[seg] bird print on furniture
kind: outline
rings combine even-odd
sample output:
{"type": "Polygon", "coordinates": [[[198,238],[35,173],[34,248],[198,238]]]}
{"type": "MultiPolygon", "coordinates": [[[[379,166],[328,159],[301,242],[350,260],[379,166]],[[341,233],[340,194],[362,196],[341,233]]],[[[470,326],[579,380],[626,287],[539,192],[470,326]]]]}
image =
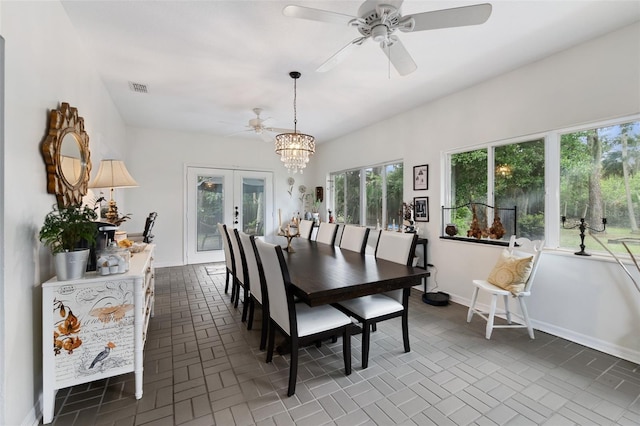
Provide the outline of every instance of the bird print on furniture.
{"type": "Polygon", "coordinates": [[[115,348],[115,344],[111,342],[108,342],[105,347],[104,350],[99,353],[92,362],[89,368],[93,368],[98,362],[102,362],[103,361],[107,358],[110,353],[111,349],[115,348]]]}

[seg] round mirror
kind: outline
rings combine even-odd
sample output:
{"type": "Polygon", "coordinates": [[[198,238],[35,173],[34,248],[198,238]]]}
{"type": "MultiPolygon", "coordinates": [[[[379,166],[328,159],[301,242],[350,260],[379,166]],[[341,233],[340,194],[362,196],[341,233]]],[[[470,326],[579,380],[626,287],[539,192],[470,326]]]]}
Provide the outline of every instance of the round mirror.
{"type": "Polygon", "coordinates": [[[79,141],[76,138],[74,133],[66,133],[62,139],[60,149],[60,170],[63,177],[69,185],[74,186],[80,181],[84,172],[85,163],[82,154],[79,141]]]}
{"type": "Polygon", "coordinates": [[[42,145],[42,151],[47,171],[47,191],[56,195],[58,206],[81,205],[83,196],[87,193],[91,167],[89,145],[89,137],[84,129],[84,119],[78,115],[77,109],[72,107],[67,103],[62,103],[60,109],[50,111],[49,130],[46,138],[42,145]]]}

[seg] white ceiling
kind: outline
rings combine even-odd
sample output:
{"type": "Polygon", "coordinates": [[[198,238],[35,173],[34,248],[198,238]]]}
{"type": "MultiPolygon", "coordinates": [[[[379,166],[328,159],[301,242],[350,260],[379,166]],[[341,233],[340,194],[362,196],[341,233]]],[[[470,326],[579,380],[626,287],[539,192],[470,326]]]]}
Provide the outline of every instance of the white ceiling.
{"type": "MultiPolygon", "coordinates": [[[[260,0],[256,1],[61,1],[79,35],[84,42],[125,122],[133,126],[204,132],[219,135],[227,135],[244,130],[255,106],[264,108],[263,118],[272,117],[271,126],[293,128],[293,81],[287,73],[294,70],[302,73],[298,86],[298,130],[314,135],[319,143],[335,138],[601,35],[640,20],[640,2],[616,0],[602,1],[492,1],[493,11],[488,21],[483,25],[398,34],[419,68],[414,73],[400,78],[375,42],[369,40],[342,63],[326,73],[315,72],[316,68],[337,51],[359,35],[354,27],[284,17],[282,10],[288,3],[356,15],[360,1],[260,0]],[[142,94],[131,91],[128,82],[147,84],[149,93],[142,94]]],[[[402,7],[402,15],[480,3],[454,0],[434,1],[406,0],[402,7]]],[[[257,135],[245,133],[260,143],[257,135]]]]}

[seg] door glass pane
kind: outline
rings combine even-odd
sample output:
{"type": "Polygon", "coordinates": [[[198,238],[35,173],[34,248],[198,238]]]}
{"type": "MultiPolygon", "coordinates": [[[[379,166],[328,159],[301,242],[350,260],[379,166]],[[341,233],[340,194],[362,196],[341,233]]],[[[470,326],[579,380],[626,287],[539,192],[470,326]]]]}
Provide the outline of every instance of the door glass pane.
{"type": "Polygon", "coordinates": [[[197,181],[197,252],[223,249],[222,242],[217,227],[217,223],[224,223],[223,211],[224,203],[223,181],[222,177],[202,176],[198,176],[197,181]]]}
{"type": "Polygon", "coordinates": [[[241,229],[246,233],[250,235],[264,235],[265,211],[264,205],[265,199],[265,180],[253,178],[242,178],[242,225],[241,229]]]}

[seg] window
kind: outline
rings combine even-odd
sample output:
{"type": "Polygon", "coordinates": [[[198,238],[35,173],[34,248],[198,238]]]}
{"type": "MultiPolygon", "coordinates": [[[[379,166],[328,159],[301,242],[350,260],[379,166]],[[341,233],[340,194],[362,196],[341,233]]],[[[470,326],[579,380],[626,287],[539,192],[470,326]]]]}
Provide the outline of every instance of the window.
{"type": "MultiPolygon", "coordinates": [[[[580,220],[584,219],[587,226],[585,243],[588,253],[627,253],[623,241],[634,255],[640,253],[640,118],[638,115],[576,128],[550,131],[544,137],[510,143],[494,143],[471,150],[450,152],[446,156],[446,186],[443,215],[443,233],[453,233],[453,227],[447,227],[448,223],[454,223],[458,230],[457,238],[466,238],[472,219],[472,210],[468,203],[483,203],[500,207],[517,207],[516,235],[531,238],[545,238],[547,247],[562,248],[576,252],[581,250],[580,220]],[[604,247],[587,235],[592,234],[603,243],[604,247]],[[545,186],[549,202],[545,206],[545,186]],[[602,232],[606,218],[606,232],[602,232]]],[[[487,229],[491,220],[490,212],[477,209],[481,229],[487,229]]],[[[508,239],[513,228],[504,223],[507,232],[503,239],[508,239]]]]}
{"type": "MultiPolygon", "coordinates": [[[[640,144],[640,120],[618,124],[564,133],[560,134],[560,201],[561,215],[566,218],[565,226],[560,229],[560,247],[576,249],[579,243],[577,229],[565,229],[576,225],[583,217],[590,228],[597,230],[603,229],[603,218],[606,218],[606,233],[593,232],[612,252],[627,253],[620,241],[625,241],[633,253],[640,253],[638,219],[640,212],[640,144]]],[[[603,251],[602,247],[595,241],[589,244],[589,251],[603,251]]]]}
{"type": "Polygon", "coordinates": [[[515,226],[516,235],[533,239],[544,238],[544,213],[545,207],[544,192],[545,154],[543,138],[522,142],[491,146],[464,152],[449,154],[450,182],[450,210],[445,211],[451,215],[444,220],[453,223],[458,227],[458,237],[466,237],[475,213],[484,237],[492,238],[490,230],[497,216],[507,232],[500,239],[508,240],[515,226]],[[515,206],[517,213],[515,217],[512,210],[515,206]],[[497,209],[485,208],[485,204],[497,209]]]}
{"type": "Polygon", "coordinates": [[[390,163],[381,165],[365,167],[331,174],[333,192],[332,194],[335,218],[340,223],[363,225],[373,227],[377,226],[386,227],[390,224],[399,223],[403,196],[403,163],[390,163]]]}

